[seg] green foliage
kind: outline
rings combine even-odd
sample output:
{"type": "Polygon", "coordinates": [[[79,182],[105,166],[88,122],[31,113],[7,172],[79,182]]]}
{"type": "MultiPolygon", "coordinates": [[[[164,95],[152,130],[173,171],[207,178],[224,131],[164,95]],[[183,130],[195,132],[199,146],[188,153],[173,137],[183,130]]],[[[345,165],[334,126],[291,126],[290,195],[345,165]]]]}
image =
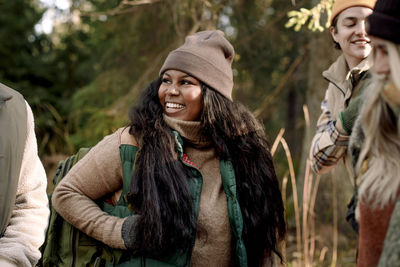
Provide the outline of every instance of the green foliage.
{"type": "MultiPolygon", "coordinates": [[[[59,21],[52,34],[46,35],[35,32],[34,28],[46,10],[39,7],[39,0],[0,0],[0,38],[4,40],[0,44],[0,81],[20,91],[26,98],[33,108],[40,154],[43,158],[57,154],[73,154],[81,147],[93,146],[104,137],[119,128],[129,124],[128,113],[131,105],[137,103],[140,92],[155,78],[167,54],[182,43],[186,35],[197,31],[217,28],[223,30],[235,48],[236,54],[233,65],[234,73],[234,99],[242,102],[252,110],[256,110],[265,103],[265,99],[272,99],[258,117],[264,124],[268,136],[272,142],[281,128],[286,128],[285,138],[291,150],[296,170],[301,163],[295,146],[301,147],[304,123],[302,109],[309,80],[316,77],[308,77],[308,60],[306,51],[313,34],[306,32],[297,32],[305,25],[314,32],[329,26],[322,20],[329,19],[332,0],[322,0],[313,8],[293,11],[289,1],[257,0],[162,0],[147,4],[137,4],[144,1],[128,0],[71,0],[71,8],[64,12],[65,20],[59,21]],[[302,62],[293,71],[289,71],[295,62],[302,62]]],[[[288,174],[287,160],[283,151],[278,151],[274,157],[277,174],[281,178],[288,174]]],[[[290,228],[294,225],[291,193],[288,188],[287,213],[290,228]]],[[[308,6],[311,1],[303,0],[300,5],[308,6]]]]}
{"type": "MultiPolygon", "coordinates": [[[[186,35],[199,30],[218,28],[225,30],[237,53],[234,63],[235,82],[234,97],[253,109],[259,107],[263,99],[277,87],[305,40],[300,34],[293,35],[292,31],[284,28],[285,16],[290,7],[287,2],[262,0],[250,1],[216,0],[212,1],[168,0],[146,5],[130,5],[136,1],[73,0],[65,22],[58,24],[50,36],[36,33],[33,29],[45,10],[38,8],[38,3],[26,0],[16,0],[0,6],[0,12],[10,15],[2,18],[8,27],[1,27],[0,34],[4,39],[21,38],[12,44],[0,43],[0,54],[8,60],[1,61],[0,78],[3,82],[21,91],[34,109],[40,154],[74,153],[79,147],[96,143],[106,134],[128,123],[128,113],[130,106],[136,102],[142,89],[158,76],[158,71],[169,51],[182,44],[186,35]],[[21,20],[21,12],[33,14],[23,16],[21,20]],[[15,28],[20,28],[20,34],[15,28]]],[[[285,107],[286,94],[280,95],[261,119],[267,122],[267,131],[271,138],[279,131],[286,116],[284,112],[272,112],[278,107],[285,107]]],[[[304,89],[296,85],[296,92],[302,94],[304,89]]]]}
{"type": "MultiPolygon", "coordinates": [[[[159,57],[164,54],[165,44],[173,43],[173,30],[170,23],[165,23],[168,13],[167,5],[162,4],[140,7],[141,11],[114,16],[107,16],[100,21],[97,16],[86,15],[82,17],[82,23],[87,26],[91,51],[89,62],[93,63],[95,70],[88,83],[77,90],[72,96],[70,103],[70,112],[67,118],[71,124],[70,139],[72,146],[76,148],[83,145],[96,143],[105,135],[127,124],[129,107],[135,102],[141,89],[157,77],[160,64],[159,57]]],[[[95,12],[101,12],[115,7],[115,5],[107,7],[105,1],[91,1],[95,12]]],[[[84,1],[76,1],[80,5],[84,1]]]]}
{"type": "Polygon", "coordinates": [[[49,37],[43,34],[37,33],[34,28],[41,18],[45,10],[38,7],[38,1],[24,0],[16,0],[14,1],[2,1],[0,5],[0,26],[0,37],[2,41],[0,45],[0,81],[22,93],[25,97],[31,106],[36,119],[37,131],[41,138],[38,144],[42,144],[54,136],[56,131],[54,126],[57,122],[48,108],[58,109],[56,103],[60,91],[55,86],[59,81],[59,76],[53,65],[54,50],[54,45],[49,37]]]}
{"type": "MultiPolygon", "coordinates": [[[[244,103],[252,110],[258,109],[266,98],[273,94],[276,89],[282,82],[284,76],[294,60],[300,56],[306,46],[307,36],[303,34],[295,33],[290,29],[285,29],[286,13],[292,8],[286,1],[246,1],[242,0],[230,5],[231,12],[226,11],[230,19],[230,25],[235,31],[231,41],[237,54],[233,65],[235,76],[234,98],[244,103]]],[[[301,107],[297,101],[302,101],[306,87],[305,83],[300,82],[301,74],[295,77],[290,77],[281,93],[276,95],[258,118],[264,123],[267,134],[273,140],[282,127],[287,128],[289,132],[297,132],[297,139],[301,130],[297,128],[296,123],[288,121],[290,106],[301,114],[301,107]],[[293,91],[293,97],[289,97],[289,90],[293,91]],[[288,100],[293,102],[289,104],[288,100]]],[[[225,29],[228,33],[229,27],[225,29]]],[[[278,164],[282,163],[279,159],[278,164]]]]}
{"type": "MultiPolygon", "coordinates": [[[[195,1],[189,0],[173,0],[157,1],[148,5],[130,5],[136,1],[73,0],[69,11],[64,11],[65,21],[58,24],[49,36],[33,31],[45,10],[38,7],[38,1],[16,0],[0,5],[1,23],[10,26],[0,28],[0,37],[10,41],[0,43],[0,55],[5,59],[0,62],[0,80],[24,94],[34,111],[40,155],[73,154],[79,147],[95,144],[105,135],[129,123],[128,114],[131,105],[137,102],[140,92],[157,76],[164,59],[171,50],[182,44],[186,35],[201,30],[218,28],[224,30],[235,48],[237,55],[233,64],[235,76],[234,98],[255,110],[262,102],[281,82],[283,76],[293,61],[298,56],[306,38],[284,27],[285,17],[290,8],[288,3],[281,1],[258,0],[254,1],[234,0],[195,1]]],[[[286,120],[287,96],[285,92],[276,98],[260,119],[266,124],[268,135],[273,139],[286,120]]],[[[303,94],[305,86],[294,81],[287,84],[299,95],[303,94]]]]}
{"type": "Polygon", "coordinates": [[[329,23],[333,4],[335,0],[321,0],[319,4],[310,9],[302,8],[298,11],[291,11],[287,13],[289,19],[285,25],[286,28],[294,27],[294,31],[299,31],[302,27],[304,25],[308,22],[307,28],[312,31],[318,31],[322,32],[325,28],[329,28],[330,24],[329,23]],[[321,20],[325,17],[326,22],[322,24],[321,20]],[[326,16],[321,16],[325,13],[326,11],[326,16]]]}
{"type": "Polygon", "coordinates": [[[35,95],[32,89],[49,84],[49,75],[46,70],[46,59],[41,55],[46,55],[51,44],[46,36],[38,34],[34,31],[34,26],[41,18],[43,11],[35,5],[35,1],[25,0],[17,0],[13,1],[2,1],[0,5],[0,26],[0,37],[2,41],[0,47],[0,81],[9,85],[22,92],[28,99],[32,99],[35,95]]]}

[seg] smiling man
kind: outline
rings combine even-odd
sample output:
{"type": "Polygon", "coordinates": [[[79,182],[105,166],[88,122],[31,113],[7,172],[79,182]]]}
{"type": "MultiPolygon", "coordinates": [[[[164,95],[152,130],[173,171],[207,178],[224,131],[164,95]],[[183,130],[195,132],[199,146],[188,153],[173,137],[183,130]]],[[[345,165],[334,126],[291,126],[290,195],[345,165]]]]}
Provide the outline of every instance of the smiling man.
{"type": "MultiPolygon", "coordinates": [[[[323,76],[329,83],[324,99],[321,104],[322,113],[318,120],[316,133],[313,139],[310,151],[311,166],[314,171],[319,174],[326,173],[338,164],[342,158],[349,172],[350,177],[353,178],[353,172],[351,166],[346,161],[346,153],[349,140],[354,122],[358,114],[361,104],[360,93],[365,86],[367,78],[370,76],[368,72],[372,64],[368,57],[371,51],[370,39],[366,32],[365,25],[366,17],[371,14],[376,0],[336,0],[333,6],[331,21],[330,31],[336,48],[342,50],[342,55],[331,65],[329,69],[323,72],[323,76]]],[[[353,225],[356,230],[357,226],[353,225]]]]}

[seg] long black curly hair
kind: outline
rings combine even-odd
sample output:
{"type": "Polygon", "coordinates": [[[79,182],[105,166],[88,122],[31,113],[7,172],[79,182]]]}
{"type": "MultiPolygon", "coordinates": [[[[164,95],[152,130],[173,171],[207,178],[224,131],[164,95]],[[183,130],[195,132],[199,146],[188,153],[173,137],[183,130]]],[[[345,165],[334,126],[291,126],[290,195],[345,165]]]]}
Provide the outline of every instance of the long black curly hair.
{"type": "MultiPolygon", "coordinates": [[[[138,140],[139,148],[128,201],[140,215],[135,227],[135,244],[133,252],[139,255],[157,257],[184,250],[191,246],[193,232],[196,228],[191,194],[188,182],[189,172],[176,157],[174,137],[163,119],[163,111],[157,94],[162,80],[158,78],[148,86],[142,95],[139,104],[130,110],[130,133],[138,140]]],[[[243,236],[247,252],[249,266],[259,266],[267,256],[272,262],[274,252],[283,261],[278,247],[279,241],[283,240],[286,232],[283,203],[266,136],[260,124],[246,107],[237,102],[233,102],[202,83],[203,109],[200,120],[203,137],[210,141],[216,149],[217,156],[222,160],[230,160],[234,167],[236,177],[237,191],[244,223],[243,236]]]]}

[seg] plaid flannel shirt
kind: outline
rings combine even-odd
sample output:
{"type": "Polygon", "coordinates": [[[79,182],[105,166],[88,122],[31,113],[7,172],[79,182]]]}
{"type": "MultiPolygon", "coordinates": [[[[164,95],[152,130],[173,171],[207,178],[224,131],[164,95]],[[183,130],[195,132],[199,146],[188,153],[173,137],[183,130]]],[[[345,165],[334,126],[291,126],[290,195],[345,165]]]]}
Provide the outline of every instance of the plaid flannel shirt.
{"type": "Polygon", "coordinates": [[[312,142],[311,152],[310,154],[312,165],[312,169],[317,173],[324,173],[328,171],[337,164],[340,159],[345,155],[347,148],[349,140],[349,136],[345,134],[340,133],[336,126],[338,120],[334,120],[331,116],[331,113],[328,106],[328,101],[325,97],[321,104],[322,113],[318,121],[316,133],[312,142]]]}
{"type": "Polygon", "coordinates": [[[330,82],[326,92],[325,97],[321,104],[321,108],[322,112],[318,120],[316,133],[312,141],[310,152],[311,167],[318,174],[326,173],[335,166],[340,160],[347,157],[347,148],[350,136],[345,131],[339,118],[339,114],[348,104],[352,96],[353,92],[364,84],[354,77],[358,77],[369,69],[371,65],[369,59],[363,60],[360,64],[349,71],[344,57],[342,54],[332,66],[322,74],[330,82]]]}

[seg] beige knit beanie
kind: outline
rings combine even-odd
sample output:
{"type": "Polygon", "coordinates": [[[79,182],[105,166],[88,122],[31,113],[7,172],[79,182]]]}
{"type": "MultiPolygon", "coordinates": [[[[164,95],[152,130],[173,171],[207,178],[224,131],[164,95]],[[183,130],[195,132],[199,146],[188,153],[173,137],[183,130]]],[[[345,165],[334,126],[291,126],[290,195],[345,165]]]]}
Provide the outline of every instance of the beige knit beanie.
{"type": "Polygon", "coordinates": [[[341,13],[343,11],[348,8],[357,6],[366,7],[373,9],[375,4],[376,0],[336,0],[333,5],[332,12],[330,20],[330,23],[331,25],[335,17],[341,13]]]}
{"type": "Polygon", "coordinates": [[[169,53],[169,54],[159,72],[160,75],[167,70],[172,69],[178,70],[189,74],[212,88],[231,100],[232,100],[233,77],[231,65],[234,57],[234,48],[224,36],[223,32],[219,30],[215,30],[211,31],[203,31],[187,36],[183,45],[169,53]]]}

